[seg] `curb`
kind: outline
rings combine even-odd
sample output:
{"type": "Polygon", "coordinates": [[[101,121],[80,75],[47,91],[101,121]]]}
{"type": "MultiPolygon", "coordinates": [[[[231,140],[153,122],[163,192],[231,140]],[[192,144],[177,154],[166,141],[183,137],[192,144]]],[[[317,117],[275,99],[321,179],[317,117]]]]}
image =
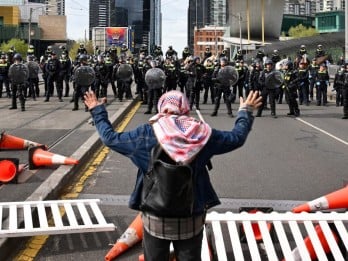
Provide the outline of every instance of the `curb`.
{"type": "MultiPolygon", "coordinates": [[[[71,180],[71,176],[79,170],[90,158],[90,156],[94,154],[96,150],[102,146],[102,142],[99,138],[99,134],[96,132],[73,153],[71,157],[79,160],[80,164],[76,165],[61,165],[25,200],[28,201],[39,201],[57,199],[61,191],[71,180]]],[[[0,238],[0,260],[6,260],[12,254],[12,250],[18,247],[18,240],[22,240],[19,236],[14,238],[0,238]]],[[[114,128],[115,126],[121,122],[123,118],[138,101],[136,98],[131,101],[125,102],[109,119],[114,128]]],[[[18,226],[22,226],[24,223],[24,219],[20,218],[18,221],[18,226]]],[[[3,222],[8,227],[9,220],[7,217],[3,222]]],[[[17,216],[23,217],[23,211],[18,211],[17,216]]]]}

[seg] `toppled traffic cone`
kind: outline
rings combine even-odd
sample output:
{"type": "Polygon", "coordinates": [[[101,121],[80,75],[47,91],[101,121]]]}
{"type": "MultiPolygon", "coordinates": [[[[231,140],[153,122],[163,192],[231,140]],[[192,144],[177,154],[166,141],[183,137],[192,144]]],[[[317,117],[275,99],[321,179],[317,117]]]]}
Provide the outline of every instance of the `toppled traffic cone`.
{"type": "Polygon", "coordinates": [[[141,217],[141,214],[139,213],[127,229],[121,236],[110,250],[105,257],[105,260],[108,261],[114,260],[115,258],[143,239],[143,225],[141,217]]]}
{"type": "MultiPolygon", "coordinates": [[[[239,212],[247,212],[251,214],[254,214],[258,212],[267,213],[269,213],[273,211],[273,208],[262,208],[254,207],[256,208],[250,207],[241,207],[239,210],[239,212]]],[[[251,224],[255,239],[258,243],[261,242],[262,242],[262,236],[260,228],[257,222],[252,222],[251,224]]],[[[246,236],[245,234],[243,225],[241,223],[240,228],[241,241],[243,242],[246,242],[246,236]]],[[[270,233],[270,234],[272,238],[273,230],[273,224],[269,222],[267,222],[267,228],[270,233]]]]}
{"type": "Polygon", "coordinates": [[[305,212],[324,210],[330,209],[347,208],[348,208],[348,185],[344,188],[336,191],[314,200],[298,206],[294,208],[293,208],[292,212],[296,213],[305,212]]]}
{"type": "Polygon", "coordinates": [[[7,183],[12,182],[17,183],[17,177],[18,171],[19,159],[17,158],[0,158],[0,182],[5,183],[7,183]]]}
{"type": "Polygon", "coordinates": [[[43,145],[29,140],[27,140],[17,137],[10,135],[4,133],[6,132],[2,132],[0,135],[0,150],[24,150],[34,146],[38,146],[43,145]]]}
{"type": "MultiPolygon", "coordinates": [[[[331,252],[330,247],[320,226],[321,225],[316,225],[315,227],[316,233],[318,237],[323,250],[324,250],[325,254],[329,254],[331,252]]],[[[309,236],[307,236],[304,240],[305,245],[310,256],[311,260],[317,260],[317,255],[315,251],[312,243],[309,236]]],[[[302,260],[300,253],[298,248],[295,248],[292,252],[292,254],[294,261],[298,261],[302,260]]],[[[339,239],[337,235],[332,231],[331,231],[336,242],[339,242],[339,239]]],[[[284,258],[283,261],[285,260],[284,258]]]]}
{"type": "Polygon", "coordinates": [[[52,153],[46,150],[46,148],[43,144],[42,146],[33,147],[29,148],[29,170],[36,169],[41,166],[63,165],[73,165],[78,164],[78,160],[71,158],[66,157],[61,155],[52,153]]]}

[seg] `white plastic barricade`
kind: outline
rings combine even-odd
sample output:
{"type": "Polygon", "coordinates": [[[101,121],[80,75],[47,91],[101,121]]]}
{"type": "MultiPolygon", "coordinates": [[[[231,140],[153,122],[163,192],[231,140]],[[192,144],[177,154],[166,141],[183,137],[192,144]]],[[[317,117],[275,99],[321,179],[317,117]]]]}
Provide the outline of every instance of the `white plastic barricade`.
{"type": "Polygon", "coordinates": [[[218,261],[225,261],[233,259],[238,261],[249,260],[257,261],[266,260],[277,261],[281,260],[292,261],[308,261],[313,260],[313,256],[317,257],[319,261],[328,260],[326,254],[330,253],[336,261],[344,261],[346,252],[348,249],[348,235],[347,231],[348,221],[348,212],[340,213],[336,212],[322,213],[324,212],[308,213],[294,213],[290,212],[282,213],[273,212],[269,213],[246,213],[248,212],[236,213],[229,212],[223,213],[212,212],[207,214],[206,223],[203,240],[202,253],[202,260],[207,261],[211,259],[213,249],[218,261]],[[261,236],[261,240],[256,240],[256,230],[261,236]]]}

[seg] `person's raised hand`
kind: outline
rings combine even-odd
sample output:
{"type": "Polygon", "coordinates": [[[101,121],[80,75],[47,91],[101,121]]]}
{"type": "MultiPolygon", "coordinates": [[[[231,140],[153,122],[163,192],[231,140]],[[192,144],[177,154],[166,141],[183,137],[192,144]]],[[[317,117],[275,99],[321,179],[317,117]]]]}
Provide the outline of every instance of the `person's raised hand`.
{"type": "Polygon", "coordinates": [[[240,108],[247,107],[248,109],[251,108],[252,110],[256,109],[260,107],[262,103],[262,96],[259,96],[259,92],[257,91],[250,91],[248,96],[244,101],[243,97],[240,97],[240,108]]]}
{"type": "Polygon", "coordinates": [[[102,104],[105,103],[105,100],[98,101],[98,100],[94,92],[92,91],[87,91],[84,95],[84,102],[86,106],[87,106],[89,110],[91,110],[97,106],[102,104]]]}

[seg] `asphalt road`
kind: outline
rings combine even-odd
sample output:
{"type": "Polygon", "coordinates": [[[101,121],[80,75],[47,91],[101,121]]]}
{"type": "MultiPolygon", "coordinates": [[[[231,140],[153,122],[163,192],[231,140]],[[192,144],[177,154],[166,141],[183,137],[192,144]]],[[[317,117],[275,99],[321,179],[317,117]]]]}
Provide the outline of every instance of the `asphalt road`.
{"type": "MultiPolygon", "coordinates": [[[[270,115],[270,111],[264,111],[262,118],[256,118],[251,132],[244,146],[236,151],[213,158],[213,169],[211,173],[211,179],[214,186],[223,203],[216,211],[225,211],[229,210],[238,211],[239,207],[248,206],[257,206],[272,207],[277,211],[285,211],[302,202],[314,199],[343,187],[348,181],[347,163],[348,159],[348,122],[341,119],[342,113],[342,107],[336,107],[332,100],[327,107],[320,107],[313,105],[306,107],[301,107],[301,117],[295,118],[285,116],[288,111],[287,104],[277,105],[278,119],[273,119],[270,115]]],[[[103,260],[111,245],[121,236],[138,212],[128,209],[127,204],[128,198],[133,189],[136,176],[136,169],[128,159],[114,152],[105,150],[105,158],[96,166],[96,170],[85,182],[82,191],[78,193],[78,198],[102,198],[101,208],[107,220],[114,223],[117,229],[113,232],[63,235],[51,236],[41,244],[38,252],[35,256],[34,260],[103,260]]],[[[223,103],[217,117],[209,117],[213,107],[209,105],[201,105],[201,112],[205,120],[214,128],[227,130],[232,128],[235,118],[228,118],[223,103]]],[[[126,131],[148,120],[149,115],[144,115],[145,106],[141,106],[128,124],[126,131]]],[[[116,259],[121,261],[136,260],[142,252],[140,243],[116,259]]],[[[235,115],[238,107],[235,103],[233,107],[235,115]]],[[[34,246],[29,244],[26,249],[34,246]]]]}

